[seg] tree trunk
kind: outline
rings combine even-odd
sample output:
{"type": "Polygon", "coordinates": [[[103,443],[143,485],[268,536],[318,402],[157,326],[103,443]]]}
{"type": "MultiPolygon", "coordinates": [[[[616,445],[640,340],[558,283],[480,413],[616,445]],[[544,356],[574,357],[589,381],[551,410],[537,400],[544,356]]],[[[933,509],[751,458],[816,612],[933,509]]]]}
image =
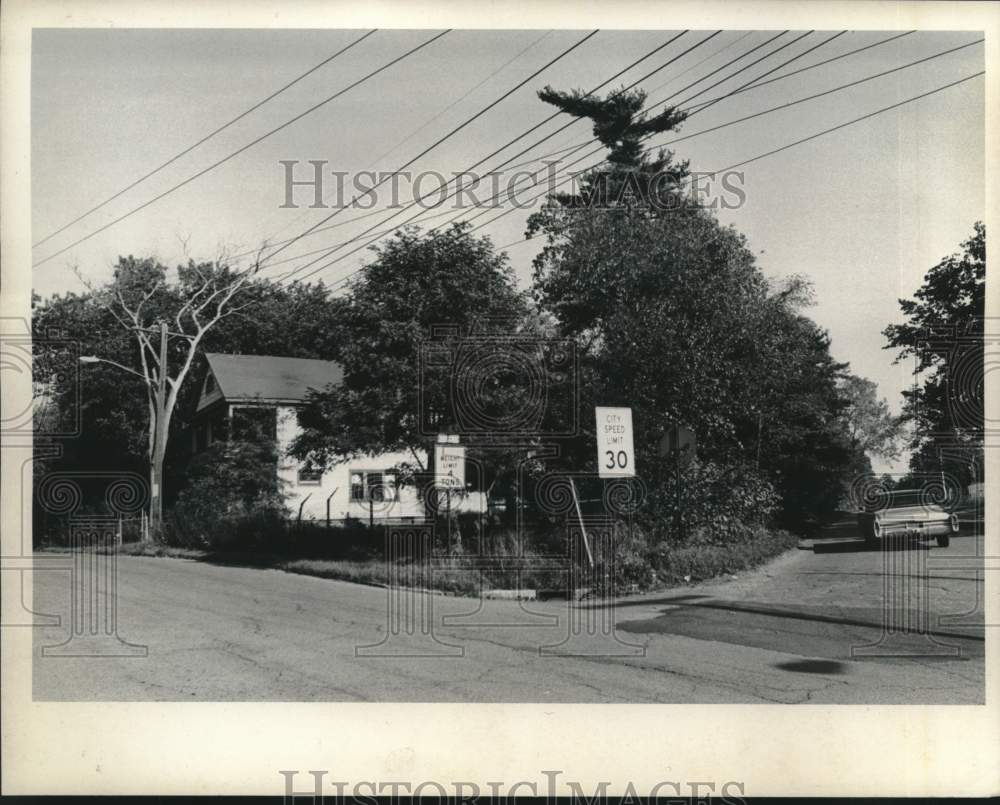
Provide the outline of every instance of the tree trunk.
{"type": "Polygon", "coordinates": [[[162,524],[162,472],[163,458],[157,450],[151,463],[150,485],[150,526],[148,534],[149,541],[158,541],[162,524]]]}
{"type": "Polygon", "coordinates": [[[150,464],[150,518],[149,541],[159,541],[162,533],[163,517],[163,469],[166,437],[165,430],[165,417],[161,411],[157,418],[155,444],[150,464]]]}

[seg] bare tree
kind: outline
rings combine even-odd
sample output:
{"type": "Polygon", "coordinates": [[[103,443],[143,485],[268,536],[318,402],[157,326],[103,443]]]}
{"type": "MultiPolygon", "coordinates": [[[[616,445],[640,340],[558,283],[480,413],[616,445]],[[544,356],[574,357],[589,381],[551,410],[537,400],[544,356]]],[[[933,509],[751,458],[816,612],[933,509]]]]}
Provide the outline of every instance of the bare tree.
{"type": "Polygon", "coordinates": [[[111,284],[96,291],[77,269],[75,274],[87,285],[120,325],[131,333],[138,344],[139,370],[99,356],[81,358],[84,362],[105,362],[140,377],[145,383],[148,405],[148,451],[151,489],[150,510],[150,534],[157,537],[162,529],[163,468],[171,421],[181,389],[189,373],[205,335],[223,319],[240,311],[251,303],[238,304],[241,293],[260,271],[260,255],[247,269],[231,269],[224,254],[210,264],[197,264],[189,260],[187,266],[178,266],[176,283],[169,284],[164,274],[142,277],[126,277],[119,267],[111,284]],[[179,301],[172,305],[157,304],[158,297],[171,290],[171,297],[179,301]],[[181,339],[181,349],[167,350],[170,338],[181,339]]]}

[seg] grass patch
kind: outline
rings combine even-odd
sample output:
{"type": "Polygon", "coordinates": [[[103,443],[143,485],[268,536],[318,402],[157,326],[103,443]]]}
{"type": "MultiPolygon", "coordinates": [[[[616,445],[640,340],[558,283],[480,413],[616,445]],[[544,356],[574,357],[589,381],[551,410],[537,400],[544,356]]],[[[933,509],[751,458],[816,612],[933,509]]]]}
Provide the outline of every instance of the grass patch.
{"type": "Polygon", "coordinates": [[[667,587],[708,580],[753,569],[788,551],[797,547],[798,536],[782,530],[760,532],[750,541],[723,545],[713,544],[698,544],[667,548],[656,551],[653,563],[656,574],[655,587],[667,587]]]}
{"type": "MultiPolygon", "coordinates": [[[[445,559],[442,563],[429,566],[417,563],[400,565],[392,574],[402,586],[423,589],[432,589],[459,595],[478,595],[480,588],[479,572],[465,568],[448,566],[445,559]]],[[[390,580],[390,568],[383,560],[363,560],[359,561],[345,560],[294,559],[279,561],[276,566],[288,572],[365,584],[387,585],[390,580]]]]}
{"type": "Polygon", "coordinates": [[[134,542],[132,543],[123,543],[118,549],[119,555],[136,556],[182,558],[198,560],[207,557],[207,552],[200,549],[178,547],[150,542],[134,542]]]}
{"type": "MultiPolygon", "coordinates": [[[[198,549],[178,547],[152,542],[127,542],[118,546],[117,551],[118,555],[123,556],[163,557],[199,560],[205,559],[210,555],[208,551],[198,549]]],[[[43,544],[34,549],[39,552],[51,552],[64,553],[70,550],[67,546],[54,544],[43,544]]]]}
{"type": "MultiPolygon", "coordinates": [[[[434,557],[430,563],[403,563],[391,569],[382,559],[333,559],[294,557],[262,552],[229,552],[177,547],[156,543],[132,542],[118,546],[119,555],[127,556],[180,558],[218,564],[264,568],[362,584],[387,585],[391,578],[405,587],[435,590],[454,595],[477,596],[482,588],[515,588],[518,576],[512,571],[501,568],[486,571],[484,581],[479,570],[463,566],[462,557],[434,557]]],[[[708,543],[678,546],[661,545],[647,552],[643,564],[653,569],[646,589],[660,589],[688,584],[750,570],[797,546],[798,537],[786,531],[759,531],[750,541],[720,545],[708,543]]],[[[553,589],[565,584],[565,573],[546,570],[532,571],[529,566],[520,576],[521,586],[525,588],[553,589]]],[[[65,552],[66,547],[42,546],[37,550],[65,552]]],[[[618,589],[624,593],[631,585],[621,584],[618,589]]]]}

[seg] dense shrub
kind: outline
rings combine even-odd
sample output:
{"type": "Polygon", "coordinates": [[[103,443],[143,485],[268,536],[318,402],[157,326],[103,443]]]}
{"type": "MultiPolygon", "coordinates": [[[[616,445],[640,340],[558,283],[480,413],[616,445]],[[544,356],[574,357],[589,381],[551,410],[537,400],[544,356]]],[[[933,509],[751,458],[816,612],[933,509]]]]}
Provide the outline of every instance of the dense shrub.
{"type": "Polygon", "coordinates": [[[386,563],[383,527],[372,529],[363,521],[351,521],[336,527],[289,523],[275,469],[275,449],[272,443],[232,442],[215,446],[192,461],[186,486],[180,493],[171,517],[171,544],[233,553],[256,552],[299,572],[384,583],[400,574],[411,584],[466,594],[493,588],[555,591],[582,588],[613,595],[709,578],[754,567],[795,545],[792,536],[766,528],[780,502],[772,485],[749,468],[691,459],[682,466],[681,503],[683,529],[678,530],[674,516],[677,504],[672,462],[663,462],[660,477],[650,478],[640,505],[629,517],[611,513],[607,500],[593,496],[587,521],[610,515],[606,525],[588,526],[592,568],[581,543],[569,544],[567,540],[580,539],[574,515],[546,513],[528,505],[518,526],[488,514],[461,513],[451,518],[451,541],[446,518],[440,517],[432,524],[434,541],[430,555],[395,556],[386,563]],[[406,571],[392,570],[392,564],[406,565],[406,571]]]}
{"type": "Polygon", "coordinates": [[[306,522],[289,527],[284,540],[273,547],[276,552],[296,556],[335,559],[361,560],[382,557],[384,550],[384,532],[382,528],[370,529],[367,523],[354,518],[349,518],[341,525],[328,526],[323,522],[306,522]]]}
{"type": "Polygon", "coordinates": [[[650,548],[647,535],[643,532],[640,526],[621,520],[613,525],[613,538],[610,542],[603,540],[595,542],[594,549],[596,587],[601,593],[613,595],[624,594],[630,591],[649,589],[655,582],[656,578],[649,560],[650,548]]]}
{"type": "Polygon", "coordinates": [[[177,545],[226,550],[272,548],[281,542],[285,534],[287,513],[276,469],[277,451],[274,442],[219,442],[193,458],[189,466],[186,485],[179,494],[168,521],[166,540],[177,545]]]}
{"type": "Polygon", "coordinates": [[[751,468],[744,465],[726,465],[693,459],[682,465],[679,501],[680,505],[680,529],[676,517],[678,498],[675,468],[670,465],[649,492],[646,503],[637,515],[652,543],[731,545],[740,541],[750,540],[761,527],[767,524],[779,508],[780,498],[773,485],[751,468]]]}

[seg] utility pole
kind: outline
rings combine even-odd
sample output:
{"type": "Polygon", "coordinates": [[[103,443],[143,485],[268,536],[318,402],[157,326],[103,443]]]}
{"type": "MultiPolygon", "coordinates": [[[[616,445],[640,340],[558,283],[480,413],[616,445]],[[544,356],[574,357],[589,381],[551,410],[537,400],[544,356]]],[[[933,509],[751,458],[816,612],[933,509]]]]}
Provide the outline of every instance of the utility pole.
{"type": "MultiPolygon", "coordinates": [[[[169,334],[165,322],[161,322],[159,328],[160,339],[159,350],[159,365],[156,371],[156,388],[153,394],[150,428],[152,435],[152,442],[150,456],[150,503],[148,521],[148,526],[141,529],[141,541],[152,541],[158,537],[162,523],[162,470],[168,433],[167,414],[167,351],[169,334]]],[[[84,364],[105,363],[130,373],[150,382],[149,376],[109,359],[92,356],[82,356],[78,359],[84,364]]]]}
{"type": "Polygon", "coordinates": [[[682,543],[683,539],[682,491],[681,472],[681,451],[678,438],[678,445],[673,448],[675,463],[675,499],[676,503],[675,512],[675,521],[678,538],[682,543]]]}
{"type": "Polygon", "coordinates": [[[162,502],[162,471],[167,438],[166,427],[166,388],[168,335],[166,322],[161,321],[160,326],[159,362],[155,400],[155,424],[154,453],[151,468],[151,498],[150,502],[151,532],[155,540],[161,532],[163,507],[162,502]]]}
{"type": "Polygon", "coordinates": [[[762,410],[758,409],[757,428],[757,438],[756,449],[755,468],[759,471],[760,465],[761,437],[762,433],[762,410]]]}

